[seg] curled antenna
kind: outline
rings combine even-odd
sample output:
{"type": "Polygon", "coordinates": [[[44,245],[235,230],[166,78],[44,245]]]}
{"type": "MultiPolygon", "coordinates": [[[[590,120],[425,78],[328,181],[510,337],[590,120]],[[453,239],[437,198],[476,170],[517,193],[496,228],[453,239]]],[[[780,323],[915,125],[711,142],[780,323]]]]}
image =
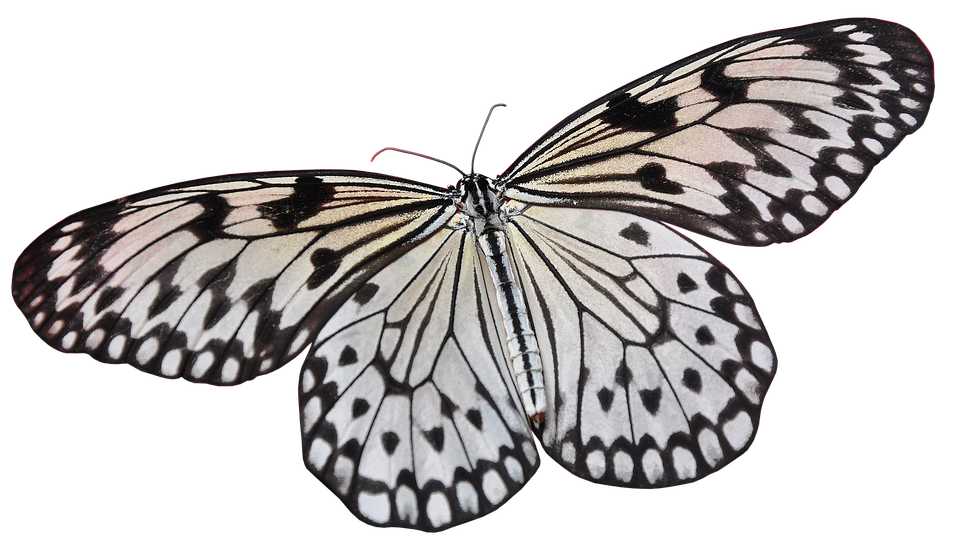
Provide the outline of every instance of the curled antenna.
{"type": "Polygon", "coordinates": [[[391,147],[385,147],[377,152],[372,156],[370,161],[373,162],[378,155],[385,151],[394,151],[416,156],[434,161],[445,165],[452,168],[457,171],[463,176],[467,176],[464,172],[452,164],[443,160],[412,151],[391,147]]]}
{"type": "Polygon", "coordinates": [[[497,103],[492,106],[489,110],[485,121],[481,130],[480,137],[479,135],[471,160],[471,174],[475,173],[474,172],[474,165],[475,159],[479,146],[481,140],[488,122],[491,116],[494,109],[498,107],[506,107],[506,104],[501,103],[497,103]]]}

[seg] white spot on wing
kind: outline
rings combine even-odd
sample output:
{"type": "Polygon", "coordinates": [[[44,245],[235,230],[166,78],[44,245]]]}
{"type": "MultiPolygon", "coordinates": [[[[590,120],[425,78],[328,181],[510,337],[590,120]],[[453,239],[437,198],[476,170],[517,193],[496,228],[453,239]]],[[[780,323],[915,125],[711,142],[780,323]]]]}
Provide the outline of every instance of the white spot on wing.
{"type": "Polygon", "coordinates": [[[358,494],[358,501],[357,505],[360,512],[369,520],[376,523],[383,524],[389,521],[391,512],[389,496],[386,492],[376,493],[371,493],[363,491],[358,494]]]}
{"type": "Polygon", "coordinates": [[[522,467],[518,460],[511,456],[506,456],[503,461],[504,468],[506,469],[508,475],[514,482],[519,483],[523,482],[523,472],[522,467]]]}
{"type": "Polygon", "coordinates": [[[734,449],[739,451],[746,445],[753,433],[753,424],[746,412],[740,411],[734,418],[723,424],[722,431],[727,440],[734,449]]]}
{"type": "MultiPolygon", "coordinates": [[[[340,454],[335,460],[333,468],[333,474],[337,482],[339,490],[341,494],[346,494],[352,484],[355,468],[353,460],[340,454]]],[[[399,498],[400,492],[398,489],[398,511],[400,511],[399,498]]],[[[402,518],[403,513],[400,513],[402,518]]]]}
{"type": "Polygon", "coordinates": [[[867,137],[863,139],[863,145],[874,154],[878,155],[882,154],[884,150],[883,146],[880,142],[875,139],[867,137]]]}
{"type": "Polygon", "coordinates": [[[708,465],[712,468],[723,458],[723,454],[719,440],[716,434],[713,430],[706,428],[700,432],[697,440],[701,452],[708,465]]]}
{"type": "Polygon", "coordinates": [[[50,245],[49,251],[54,253],[59,252],[65,249],[69,246],[72,241],[72,236],[68,235],[60,238],[51,246],[50,245]]]}
{"type": "Polygon", "coordinates": [[[319,438],[315,438],[311,444],[308,454],[308,462],[318,471],[323,469],[332,451],[330,444],[319,438]]]}
{"type": "Polygon", "coordinates": [[[634,463],[630,455],[623,451],[617,451],[613,457],[613,462],[614,474],[619,481],[628,482],[633,478],[634,463]]]}
{"type": "Polygon", "coordinates": [[[850,195],[851,191],[848,185],[841,179],[834,175],[832,175],[825,178],[823,184],[834,196],[841,200],[845,199],[850,195]]]}
{"type": "Polygon", "coordinates": [[[827,206],[820,201],[817,197],[808,194],[804,196],[800,203],[803,209],[809,213],[821,216],[825,215],[828,210],[827,206]]]}
{"type": "Polygon", "coordinates": [[[887,138],[892,138],[895,134],[895,127],[886,122],[881,122],[876,123],[874,127],[874,131],[880,136],[887,138]]]}
{"type": "Polygon", "coordinates": [[[221,380],[226,383],[234,382],[239,375],[240,365],[237,359],[230,357],[224,363],[221,369],[221,380]]]}
{"type": "Polygon", "coordinates": [[[900,104],[909,109],[915,109],[919,107],[920,103],[913,99],[908,97],[904,97],[900,99],[900,104]]]}
{"type": "Polygon", "coordinates": [[[107,353],[115,359],[120,359],[120,357],[123,353],[123,346],[127,344],[127,339],[122,336],[114,336],[112,341],[110,339],[110,344],[107,348],[107,353]]]}
{"type": "Polygon", "coordinates": [[[760,401],[759,392],[760,394],[759,384],[755,377],[746,369],[741,369],[737,374],[734,381],[735,385],[740,389],[748,400],[752,403],[758,405],[760,401]]]}
{"type": "Polygon", "coordinates": [[[646,477],[650,483],[656,483],[662,478],[664,471],[661,457],[657,451],[653,449],[648,449],[643,455],[641,459],[641,466],[646,477]]]}
{"type": "Polygon", "coordinates": [[[788,231],[794,234],[799,234],[804,231],[804,227],[796,217],[789,213],[785,213],[781,219],[784,226],[788,231]]]}
{"type": "Polygon", "coordinates": [[[505,498],[507,493],[507,489],[502,479],[495,469],[490,468],[482,477],[482,486],[483,492],[492,505],[499,505],[505,498]]]}
{"type": "Polygon", "coordinates": [[[899,114],[899,118],[906,123],[911,126],[915,125],[917,122],[916,118],[911,115],[906,113],[899,114]]]}
{"type": "Polygon", "coordinates": [[[845,171],[855,174],[862,174],[865,168],[862,162],[858,159],[846,153],[842,153],[836,156],[836,162],[839,167],[845,171]]]}
{"type": "Polygon", "coordinates": [[[157,339],[153,337],[151,337],[141,343],[136,355],[136,358],[139,363],[144,365],[151,361],[156,354],[159,348],[159,343],[157,339]]]}
{"type": "Polygon", "coordinates": [[[476,491],[470,483],[463,481],[456,483],[456,493],[459,505],[462,511],[475,514],[479,512],[479,503],[476,491]]]}
{"type": "Polygon", "coordinates": [[[606,462],[604,454],[601,450],[594,450],[589,453],[586,458],[586,462],[587,468],[590,474],[594,479],[598,479],[602,477],[606,469],[606,462]]]}
{"type": "Polygon", "coordinates": [[[441,492],[437,491],[430,495],[427,501],[426,510],[428,518],[434,528],[438,528],[447,524],[452,520],[450,506],[446,496],[441,492]]]}
{"type": "Polygon", "coordinates": [[[319,418],[321,410],[321,406],[319,398],[314,395],[306,404],[303,409],[303,433],[308,433],[313,427],[319,418]]]}
{"type": "Polygon", "coordinates": [[[418,510],[416,494],[412,489],[405,485],[401,485],[396,492],[396,500],[397,514],[399,519],[408,522],[412,525],[416,524],[418,517],[418,510]]]}
{"type": "Polygon", "coordinates": [[[696,461],[693,455],[687,448],[677,446],[673,449],[672,456],[673,463],[677,476],[681,480],[688,480],[696,477],[696,461]]]}
{"type": "Polygon", "coordinates": [[[301,387],[304,393],[308,392],[314,388],[315,382],[315,377],[312,370],[307,369],[303,371],[301,387]]]}
{"type": "Polygon", "coordinates": [[[191,376],[198,379],[203,377],[212,365],[215,358],[213,353],[209,351],[204,351],[198,356],[196,358],[190,372],[191,376]]]}
{"type": "Polygon", "coordinates": [[[101,344],[105,336],[105,331],[102,329],[96,329],[88,335],[85,344],[87,348],[92,350],[98,348],[101,344]]]}
{"type": "Polygon", "coordinates": [[[765,344],[759,341],[755,341],[751,346],[751,357],[754,364],[765,371],[768,372],[772,371],[774,359],[771,349],[765,344]]]}
{"type": "Polygon", "coordinates": [[[166,353],[161,363],[161,374],[170,377],[176,376],[179,372],[181,360],[181,352],[178,350],[172,350],[166,353]]]}
{"type": "Polygon", "coordinates": [[[72,349],[76,342],[78,336],[76,332],[72,331],[63,336],[61,344],[63,348],[68,350],[72,349]]]}
{"type": "Polygon", "coordinates": [[[760,324],[756,317],[755,313],[752,308],[739,302],[734,304],[734,313],[739,321],[748,326],[757,330],[760,330],[760,324]]]}

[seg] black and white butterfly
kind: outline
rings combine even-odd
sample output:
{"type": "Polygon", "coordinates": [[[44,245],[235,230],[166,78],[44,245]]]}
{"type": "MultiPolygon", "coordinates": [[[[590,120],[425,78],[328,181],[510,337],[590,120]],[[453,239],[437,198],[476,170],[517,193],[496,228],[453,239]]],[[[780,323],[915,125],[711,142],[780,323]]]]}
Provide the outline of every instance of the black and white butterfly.
{"type": "Polygon", "coordinates": [[[757,246],[794,240],[811,232],[856,192],[874,165],[923,123],[934,91],[932,59],[919,39],[904,26],[854,18],[743,37],[699,53],[610,92],[556,125],[495,180],[471,173],[451,189],[357,171],[300,171],[232,175],[182,183],[123,198],[70,216],[40,236],[19,257],[13,275],[13,297],[38,335],[61,352],[84,352],[103,362],[129,364],[151,374],[221,385],[234,385],[275,370],[308,347],[299,385],[305,465],[363,521],[376,525],[441,530],[492,512],[518,491],[539,466],[533,435],[562,467],[588,480],[625,487],[662,487],[698,480],[744,453],[755,437],[763,398],[777,369],[774,351],[750,297],[729,270],[667,223],[731,243],[757,246]]]}

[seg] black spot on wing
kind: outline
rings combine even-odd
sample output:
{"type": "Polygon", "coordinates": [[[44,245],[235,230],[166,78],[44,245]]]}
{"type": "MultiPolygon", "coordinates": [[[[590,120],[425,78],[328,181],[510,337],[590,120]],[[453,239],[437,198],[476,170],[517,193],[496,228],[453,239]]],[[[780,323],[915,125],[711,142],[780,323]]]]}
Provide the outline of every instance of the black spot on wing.
{"type": "Polygon", "coordinates": [[[702,381],[699,372],[691,368],[685,369],[681,380],[683,385],[687,388],[696,393],[700,393],[702,386],[702,381]]]}
{"type": "Polygon", "coordinates": [[[370,408],[370,404],[365,400],[361,398],[357,398],[352,405],[352,417],[357,418],[361,416],[367,412],[370,408]]]}
{"type": "Polygon", "coordinates": [[[601,407],[604,412],[608,412],[612,404],[614,397],[613,391],[605,387],[597,392],[597,397],[601,407]]]}
{"type": "Polygon", "coordinates": [[[631,372],[625,364],[621,363],[620,367],[615,371],[615,382],[620,386],[625,387],[633,380],[633,376],[631,372]]]}
{"type": "Polygon", "coordinates": [[[376,294],[379,290],[379,286],[374,283],[368,282],[361,287],[356,293],[354,297],[354,301],[361,305],[364,305],[370,301],[376,294]]]}
{"type": "Polygon", "coordinates": [[[423,434],[430,445],[437,451],[442,451],[444,443],[444,431],[442,427],[436,427],[428,431],[424,431],[423,434]]]}
{"type": "Polygon", "coordinates": [[[683,193],[683,187],[678,183],[666,178],[666,171],[663,165],[656,163],[648,163],[636,171],[635,179],[639,182],[644,189],[663,194],[672,195],[677,195],[683,193]]]}
{"type": "Polygon", "coordinates": [[[658,388],[641,390],[639,394],[640,394],[641,401],[644,407],[650,414],[654,415],[658,412],[662,395],[662,391],[660,387],[656,387],[658,388]]]}
{"type": "Polygon", "coordinates": [[[715,339],[710,330],[707,326],[701,326],[695,333],[695,337],[699,345],[710,345],[714,343],[715,339]]]}
{"type": "Polygon", "coordinates": [[[339,364],[342,366],[351,364],[356,363],[358,359],[357,352],[353,348],[349,346],[345,346],[341,353],[339,360],[339,364]]]}
{"type": "Polygon", "coordinates": [[[697,289],[698,287],[697,283],[688,275],[682,272],[678,274],[677,281],[678,288],[680,292],[685,294],[697,289]]]}
{"type": "Polygon", "coordinates": [[[295,190],[290,196],[262,204],[258,208],[261,215],[270,220],[278,230],[293,230],[301,223],[317,214],[332,197],[334,188],[322,183],[322,179],[315,176],[302,176],[297,178],[295,190]]]}
{"type": "Polygon", "coordinates": [[[599,117],[607,124],[633,131],[660,132],[675,128],[677,123],[676,114],[679,106],[677,99],[673,97],[652,103],[642,103],[630,97],[626,92],[611,99],[607,104],[607,109],[599,117]]]}
{"type": "Polygon", "coordinates": [[[311,254],[311,262],[314,266],[314,270],[307,281],[307,288],[311,290],[318,287],[335,274],[339,267],[341,262],[341,256],[339,252],[326,248],[319,248],[311,254]]]}
{"type": "Polygon", "coordinates": [[[482,430],[483,422],[482,415],[480,411],[476,409],[471,409],[466,412],[466,417],[469,422],[479,430],[482,430]]]}
{"type": "Polygon", "coordinates": [[[649,244],[649,234],[645,229],[635,222],[633,222],[622,230],[619,233],[621,237],[625,238],[641,245],[648,246],[649,244]]]}
{"type": "Polygon", "coordinates": [[[396,449],[399,444],[400,440],[398,435],[392,431],[388,431],[381,435],[381,442],[385,450],[388,455],[392,455],[396,449]]]}

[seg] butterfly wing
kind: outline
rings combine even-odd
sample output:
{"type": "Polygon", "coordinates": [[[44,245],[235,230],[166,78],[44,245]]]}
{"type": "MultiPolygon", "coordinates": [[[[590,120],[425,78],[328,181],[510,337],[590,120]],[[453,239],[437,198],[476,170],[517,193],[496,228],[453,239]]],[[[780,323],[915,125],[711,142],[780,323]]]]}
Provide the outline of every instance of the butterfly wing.
{"type": "Polygon", "coordinates": [[[568,117],[545,135],[501,176],[508,197],[530,203],[625,209],[731,243],[757,245],[794,240],[812,231],[855,193],[873,167],[924,121],[933,95],[933,58],[911,30],[893,23],[865,18],[826,22],[745,37],[705,50],[617,89],[568,117]]]}
{"type": "Polygon", "coordinates": [[[127,363],[153,375],[219,384],[236,384],[278,368],[305,347],[336,308],[368,275],[444,225],[454,212],[445,190],[382,175],[354,172],[304,171],[234,175],[183,183],[131,196],[77,213],[42,234],[21,254],[14,267],[13,296],[37,334],[53,347],[64,352],[84,352],[105,363],[127,363]]]}
{"type": "Polygon", "coordinates": [[[471,236],[461,230],[443,229],[367,280],[340,308],[316,338],[302,370],[300,398],[305,465],[363,521],[377,526],[402,526],[434,532],[476,518],[494,510],[520,489],[539,465],[536,448],[505,360],[501,323],[490,299],[490,279],[471,236]]]}
{"type": "Polygon", "coordinates": [[[636,487],[660,487],[696,480],[722,467],[748,449],[758,426],[761,402],[775,373],[776,356],[751,299],[729,270],[692,242],[658,222],[627,212],[536,206],[521,209],[512,219],[510,243],[541,351],[548,408],[539,436],[547,453],[574,474],[600,483],[636,487]]]}

